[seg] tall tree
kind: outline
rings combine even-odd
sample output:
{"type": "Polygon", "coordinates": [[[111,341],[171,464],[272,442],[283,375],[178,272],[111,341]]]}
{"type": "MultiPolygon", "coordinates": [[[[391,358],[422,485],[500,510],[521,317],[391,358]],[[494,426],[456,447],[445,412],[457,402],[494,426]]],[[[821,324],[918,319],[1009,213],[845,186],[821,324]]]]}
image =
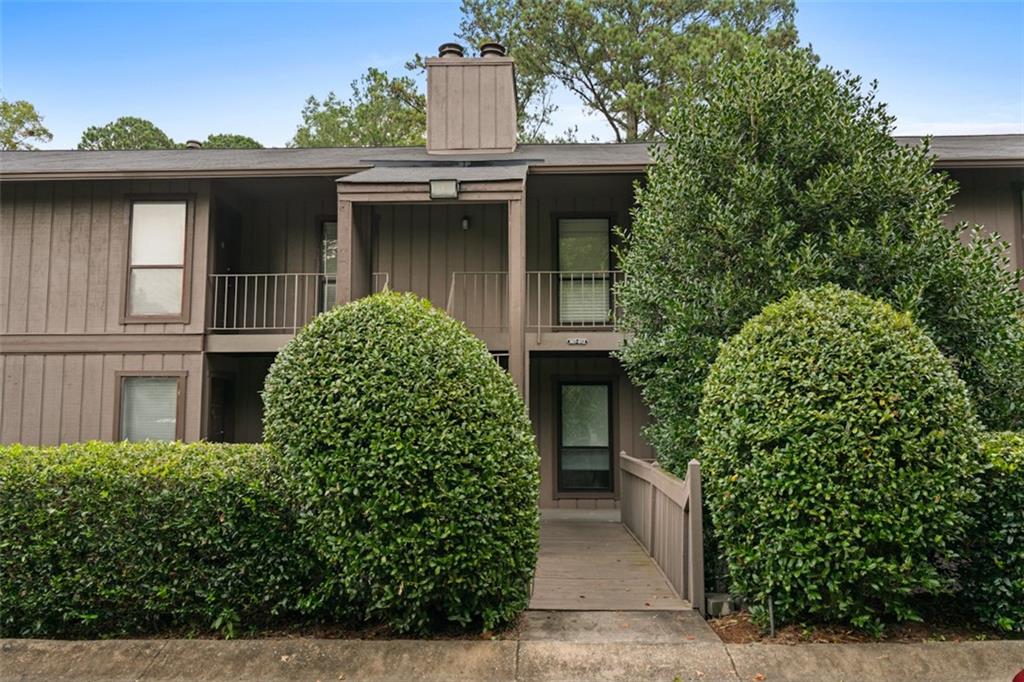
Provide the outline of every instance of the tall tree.
{"type": "Polygon", "coordinates": [[[42,118],[31,103],[24,100],[10,101],[6,99],[0,99],[0,149],[7,150],[29,150],[36,149],[32,141],[48,142],[52,140],[52,133],[42,124],[42,118]]]}
{"type": "MultiPolygon", "coordinates": [[[[697,417],[704,379],[723,342],[766,305],[794,290],[830,283],[880,299],[911,315],[952,362],[971,392],[982,421],[994,430],[1024,428],[1024,293],[1019,287],[1023,273],[1010,271],[1006,242],[971,231],[965,244],[959,234],[970,226],[951,229],[944,224],[956,186],[946,175],[934,172],[929,146],[903,147],[892,137],[894,119],[858,77],[820,67],[817,58],[808,50],[775,50],[752,43],[741,58],[716,65],[699,92],[694,85],[669,116],[666,143],[658,148],[644,187],[639,189],[631,227],[619,262],[627,277],[617,291],[631,338],[620,355],[656,420],[648,434],[665,463],[680,472],[698,447],[697,417]]],[[[899,395],[881,411],[902,409],[899,395]]]]}
{"type": "Polygon", "coordinates": [[[586,107],[605,118],[618,142],[657,139],[664,131],[665,117],[680,90],[689,83],[701,81],[709,66],[736,51],[753,35],[774,46],[785,47],[795,44],[794,0],[658,0],[464,0],[463,34],[474,35],[508,23],[507,34],[513,42],[521,80],[533,83],[550,77],[578,96],[586,107]]]}
{"type": "Polygon", "coordinates": [[[152,122],[136,117],[126,116],[102,126],[93,126],[85,129],[77,149],[84,150],[139,150],[172,149],[177,146],[172,139],[152,122]]]}
{"type": "Polygon", "coordinates": [[[264,146],[254,139],[244,135],[236,134],[222,133],[222,134],[210,134],[202,144],[203,148],[212,149],[260,149],[264,146]]]}
{"type": "Polygon", "coordinates": [[[302,112],[302,121],[289,145],[295,147],[342,147],[409,146],[424,144],[426,127],[426,108],[424,95],[420,93],[414,80],[408,77],[391,78],[386,72],[371,67],[362,77],[352,82],[350,99],[343,101],[332,91],[322,102],[312,95],[308,98],[302,112]]]}

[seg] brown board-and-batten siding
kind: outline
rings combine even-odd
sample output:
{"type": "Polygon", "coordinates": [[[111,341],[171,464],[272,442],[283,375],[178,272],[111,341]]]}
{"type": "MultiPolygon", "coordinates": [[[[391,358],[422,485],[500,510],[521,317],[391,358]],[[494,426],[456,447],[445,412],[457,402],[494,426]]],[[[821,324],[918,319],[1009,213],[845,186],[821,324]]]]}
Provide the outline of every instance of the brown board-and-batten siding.
{"type": "Polygon", "coordinates": [[[97,182],[53,182],[5,183],[0,190],[0,271],[7,274],[0,277],[0,334],[201,334],[204,329],[206,267],[209,215],[209,183],[205,181],[101,181],[97,182]],[[188,323],[127,323],[123,321],[127,265],[130,202],[133,197],[143,199],[149,196],[181,196],[195,203],[191,253],[187,254],[190,298],[187,302],[188,323]]]}
{"type": "Polygon", "coordinates": [[[203,365],[202,342],[205,319],[207,252],[210,197],[208,182],[199,180],[174,181],[91,181],[3,183],[0,188],[0,443],[50,444],[96,439],[117,439],[115,409],[118,371],[185,372],[184,437],[199,439],[203,365]],[[186,255],[189,300],[185,301],[186,322],[125,322],[124,317],[131,199],[183,197],[192,202],[191,249],[186,255]]]}
{"type": "Polygon", "coordinates": [[[1010,244],[1010,267],[1024,269],[1024,170],[1017,168],[989,169],[951,170],[947,172],[958,183],[958,190],[952,200],[953,208],[945,221],[951,226],[963,221],[984,226],[984,233],[995,233],[1010,244]]]}
{"type": "Polygon", "coordinates": [[[358,207],[373,224],[371,248],[374,272],[388,273],[391,290],[408,291],[429,299],[436,307],[445,308],[451,285],[453,272],[507,272],[507,209],[503,204],[378,205],[358,207]],[[463,218],[468,221],[463,229],[463,218]]]}
{"type": "Polygon", "coordinates": [[[117,372],[186,372],[183,407],[184,439],[197,440],[200,436],[202,393],[202,355],[197,353],[82,353],[31,354],[0,354],[1,399],[0,412],[0,442],[46,445],[95,439],[117,440],[115,406],[117,399],[117,372]]]}
{"type": "Polygon", "coordinates": [[[542,507],[577,508],[611,508],[615,506],[619,488],[618,452],[623,451],[638,459],[654,459],[654,451],[641,436],[641,430],[649,421],[649,413],[641,398],[639,390],[632,385],[618,361],[608,356],[589,353],[545,354],[531,354],[530,367],[530,416],[535,430],[541,461],[541,482],[540,503],[542,507]],[[596,381],[609,382],[612,392],[612,433],[613,473],[616,478],[611,493],[583,494],[557,491],[558,414],[559,383],[596,381]]]}

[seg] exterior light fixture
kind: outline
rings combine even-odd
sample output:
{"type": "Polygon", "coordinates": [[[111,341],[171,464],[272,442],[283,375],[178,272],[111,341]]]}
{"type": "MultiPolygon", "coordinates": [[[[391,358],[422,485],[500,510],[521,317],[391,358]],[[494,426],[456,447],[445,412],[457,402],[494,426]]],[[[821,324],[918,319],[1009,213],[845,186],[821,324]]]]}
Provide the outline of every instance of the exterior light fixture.
{"type": "Polygon", "coordinates": [[[463,216],[461,220],[461,226],[463,231],[467,231],[470,227],[470,220],[469,216],[463,216]]]}
{"type": "Polygon", "coordinates": [[[457,180],[453,179],[437,179],[429,181],[429,194],[431,199],[457,199],[459,194],[459,184],[457,180]]]}

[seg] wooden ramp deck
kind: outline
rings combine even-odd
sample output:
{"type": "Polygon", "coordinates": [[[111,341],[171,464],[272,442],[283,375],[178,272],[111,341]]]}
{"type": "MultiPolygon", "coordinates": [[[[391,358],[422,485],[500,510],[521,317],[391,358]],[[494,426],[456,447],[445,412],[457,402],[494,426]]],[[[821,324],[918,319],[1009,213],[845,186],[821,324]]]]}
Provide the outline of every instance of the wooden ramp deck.
{"type": "Polygon", "coordinates": [[[653,561],[619,521],[618,510],[587,511],[583,510],[544,510],[541,517],[540,550],[529,609],[538,610],[641,611],[646,610],[688,610],[692,608],[689,602],[678,597],[653,561]]]}

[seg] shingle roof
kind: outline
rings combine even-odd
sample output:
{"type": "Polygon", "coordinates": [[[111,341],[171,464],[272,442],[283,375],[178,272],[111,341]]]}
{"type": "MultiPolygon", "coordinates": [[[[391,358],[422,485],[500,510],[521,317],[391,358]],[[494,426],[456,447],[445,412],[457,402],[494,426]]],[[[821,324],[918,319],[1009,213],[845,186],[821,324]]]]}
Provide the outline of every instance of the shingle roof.
{"type": "MultiPolygon", "coordinates": [[[[140,151],[0,151],[0,179],[157,176],[162,177],[211,177],[235,175],[268,176],[293,175],[344,175],[375,166],[525,164],[537,171],[607,168],[639,169],[651,161],[647,144],[560,144],[522,145],[509,154],[446,156],[428,155],[423,147],[293,149],[289,148],[230,150],[199,149],[140,151]]],[[[1024,165],[1024,135],[934,136],[931,146],[941,165],[1024,165]]],[[[917,137],[897,137],[903,144],[917,144],[921,139],[917,137]]]]}

